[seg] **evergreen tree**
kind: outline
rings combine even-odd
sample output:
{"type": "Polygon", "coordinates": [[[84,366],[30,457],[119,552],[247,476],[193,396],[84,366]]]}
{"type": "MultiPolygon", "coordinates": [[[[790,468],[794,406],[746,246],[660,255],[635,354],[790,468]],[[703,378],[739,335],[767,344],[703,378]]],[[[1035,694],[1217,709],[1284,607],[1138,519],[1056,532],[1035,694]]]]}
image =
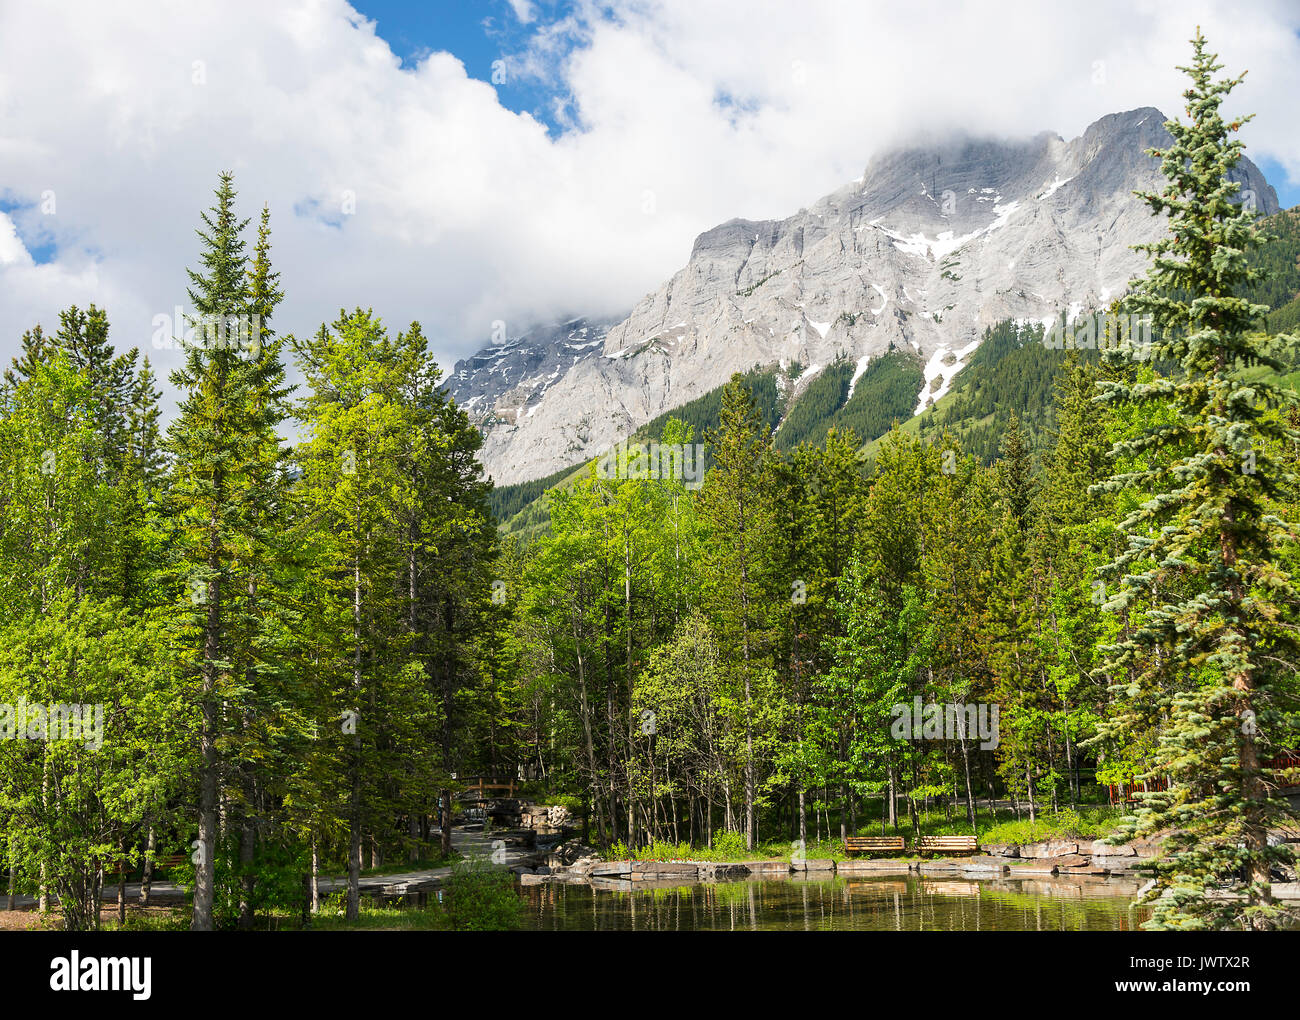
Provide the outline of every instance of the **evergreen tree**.
{"type": "Polygon", "coordinates": [[[715,465],[707,476],[700,500],[700,517],[710,537],[706,546],[705,581],[714,613],[721,624],[719,636],[728,658],[735,655],[740,717],[745,746],[743,770],[746,846],[752,850],[757,838],[758,763],[754,744],[762,738],[764,695],[772,680],[770,666],[765,665],[768,639],[767,602],[762,598],[773,545],[773,516],[771,500],[771,437],[751,394],[737,374],[723,391],[719,428],[707,436],[715,465]]]}
{"type": "Polygon", "coordinates": [[[167,445],[173,464],[167,505],[172,550],[183,587],[176,640],[182,666],[196,681],[195,699],[201,714],[198,832],[192,929],[213,929],[219,812],[225,782],[237,778],[227,741],[244,725],[251,702],[250,673],[264,634],[248,598],[265,598],[266,590],[256,591],[264,564],[257,562],[269,536],[285,529],[273,516],[284,508],[264,492],[278,458],[277,427],[283,417],[277,344],[259,341],[255,316],[268,316],[279,298],[269,264],[265,218],[251,273],[242,233],[248,221],[237,218],[232,174],[221,174],[214,205],[203,217],[201,271],[190,271],[194,335],[185,339],[185,362],[170,378],[180,395],[179,412],[169,431],[167,445]]]}
{"type": "Polygon", "coordinates": [[[1278,553],[1291,531],[1270,509],[1294,481],[1269,446],[1297,436],[1273,410],[1292,406],[1294,395],[1265,380],[1244,381],[1241,370],[1258,365],[1282,371],[1260,329],[1266,308],[1241,296],[1255,276],[1246,255],[1264,240],[1250,205],[1236,202],[1239,185],[1230,178],[1243,146],[1229,137],[1249,118],[1224,120],[1219,105],[1244,76],[1215,81],[1220,66],[1197,31],[1186,96],[1189,121],[1165,123],[1174,141],[1157,155],[1168,183],[1162,191],[1141,194],[1154,213],[1169,213],[1169,236],[1145,247],[1154,264],[1126,302],[1129,311],[1153,317],[1155,360],[1177,362],[1180,375],[1146,382],[1108,381],[1102,399],[1121,404],[1167,406],[1173,420],[1154,422],[1138,437],[1116,445],[1116,455],[1143,455],[1149,460],[1103,484],[1106,492],[1130,486],[1151,494],[1121,525],[1129,544],[1103,573],[1120,584],[1107,608],[1124,609],[1149,596],[1151,603],[1127,638],[1105,649],[1108,670],[1125,674],[1125,708],[1107,732],[1115,739],[1140,739],[1157,722],[1160,734],[1146,775],[1168,777],[1170,788],[1148,798],[1129,831],[1146,834],[1172,829],[1155,869],[1153,927],[1274,927],[1280,918],[1270,893],[1270,867],[1293,857],[1286,845],[1269,846],[1268,831],[1286,812],[1286,801],[1270,797],[1266,759],[1294,693],[1295,641],[1285,619],[1295,617],[1296,592],[1278,553]],[[1228,901],[1210,894],[1240,878],[1245,898],[1228,901]]]}

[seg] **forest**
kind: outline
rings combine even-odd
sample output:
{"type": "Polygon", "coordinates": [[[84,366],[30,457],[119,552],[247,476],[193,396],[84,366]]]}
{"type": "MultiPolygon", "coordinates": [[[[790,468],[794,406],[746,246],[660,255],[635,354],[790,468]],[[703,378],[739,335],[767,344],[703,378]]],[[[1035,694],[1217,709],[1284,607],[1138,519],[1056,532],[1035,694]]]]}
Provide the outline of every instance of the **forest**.
{"type": "MultiPolygon", "coordinates": [[[[1199,41],[1189,101],[1197,113],[1162,156],[1168,187],[1145,198],[1171,225],[1124,307],[1156,320],[1156,358],[1070,352],[1053,364],[1049,408],[1034,410],[1038,448],[1013,410],[991,455],[937,421],[922,438],[894,426],[867,456],[852,423],[897,410],[855,398],[838,421],[783,449],[773,440],[772,391],[737,375],[709,410],[664,421],[659,441],[708,447],[705,482],[595,469],[544,496],[548,528],[528,539],[499,537],[474,427],[446,393],[419,323],[394,332],[372,310],[352,309],[304,338],[275,332],[282,294],[265,207],[251,233],[227,173],[201,221],[182,364],[171,376],[177,415],[164,430],[158,378],[140,350],[116,351],[104,309],[70,307],[53,330],[30,329],[0,388],[0,844],[9,889],[58,899],[68,929],[97,928],[104,886],[167,855],[186,856],[195,930],[255,927],[260,913],[296,902],[322,873],[347,872],[347,915],[356,917],[361,869],[448,854],[459,776],[512,775],[582,815],[585,838],[617,854],[652,852],[657,844],[830,840],[857,833],[915,831],[932,810],[972,832],[982,802],[1021,817],[1097,802],[1105,785],[1159,781],[1124,833],[1175,832],[1157,876],[1156,926],[1276,926],[1268,872],[1292,853],[1267,835],[1287,814],[1274,761],[1297,746],[1296,475],[1300,412],[1265,320],[1272,306],[1248,299],[1260,271],[1245,259],[1268,235],[1223,182],[1241,152],[1217,106],[1226,89],[1199,41]],[[997,733],[897,725],[899,706],[968,706],[997,733]],[[102,708],[93,726],[67,727],[70,706],[102,708]],[[1241,875],[1247,898],[1229,903],[1209,893],[1241,875]]],[[[1034,353],[1022,373],[974,391],[982,415],[1047,364],[1034,353]]],[[[891,357],[879,376],[892,394],[916,366],[891,357]]],[[[847,365],[827,378],[847,393],[847,365]]]]}

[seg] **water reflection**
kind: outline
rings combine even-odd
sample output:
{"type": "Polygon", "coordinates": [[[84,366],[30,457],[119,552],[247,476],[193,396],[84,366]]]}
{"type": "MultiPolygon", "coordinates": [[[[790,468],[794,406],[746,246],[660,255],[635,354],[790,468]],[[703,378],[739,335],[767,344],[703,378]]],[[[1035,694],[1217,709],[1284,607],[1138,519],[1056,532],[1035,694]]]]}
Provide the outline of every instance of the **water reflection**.
{"type": "Polygon", "coordinates": [[[1134,930],[1149,914],[1149,908],[1130,908],[1138,884],[1127,880],[1009,879],[976,880],[899,874],[814,880],[752,881],[652,888],[613,883],[604,888],[572,884],[548,884],[523,888],[532,924],[538,930],[1073,930],[1134,930]]]}

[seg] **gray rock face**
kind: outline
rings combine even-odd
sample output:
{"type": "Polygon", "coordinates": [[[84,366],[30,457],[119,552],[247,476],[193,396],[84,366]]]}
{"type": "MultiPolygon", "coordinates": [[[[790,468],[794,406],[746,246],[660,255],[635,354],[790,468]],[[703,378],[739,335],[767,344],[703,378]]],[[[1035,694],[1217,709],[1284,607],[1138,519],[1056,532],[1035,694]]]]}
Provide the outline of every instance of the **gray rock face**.
{"type": "MultiPolygon", "coordinates": [[[[448,385],[454,396],[475,415],[485,435],[483,463],[499,485],[528,480],[595,456],[646,422],[724,383],[734,373],[762,365],[802,365],[795,392],[839,356],[854,360],[859,375],[871,360],[893,349],[914,350],[925,364],[925,383],[915,399],[918,412],[943,393],[977,347],[985,328],[1003,319],[1041,320],[1113,300],[1146,268],[1146,257],[1129,246],[1161,237],[1165,226],[1131,192],[1162,187],[1159,164],[1144,151],[1168,143],[1161,112],[1146,108],[1104,117],[1071,142],[1047,133],[1021,143],[970,140],[885,154],[871,161],[863,177],[782,221],[731,220],[698,236],[687,265],[616,324],[575,321],[531,333],[459,363],[448,385]]],[[[1235,175],[1265,215],[1278,210],[1276,195],[1254,165],[1245,160],[1235,175]]]]}
{"type": "Polygon", "coordinates": [[[1078,855],[1079,847],[1077,841],[1052,839],[1039,843],[1027,844],[1020,847],[1020,858],[1048,858],[1072,856],[1078,855]]]}
{"type": "Polygon", "coordinates": [[[481,428],[490,429],[496,420],[514,422],[541,399],[554,381],[581,363],[602,353],[606,334],[616,320],[576,318],[560,323],[537,326],[522,334],[485,348],[469,358],[457,362],[446,384],[448,390],[481,428]]]}

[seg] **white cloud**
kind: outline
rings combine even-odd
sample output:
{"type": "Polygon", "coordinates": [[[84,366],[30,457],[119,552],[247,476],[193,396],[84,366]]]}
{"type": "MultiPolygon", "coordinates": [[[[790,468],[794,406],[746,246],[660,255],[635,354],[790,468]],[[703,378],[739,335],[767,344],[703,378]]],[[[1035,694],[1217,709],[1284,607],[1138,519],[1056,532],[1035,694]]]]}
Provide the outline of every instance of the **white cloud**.
{"type": "MultiPolygon", "coordinates": [[[[1300,92],[1300,16],[1292,4],[1096,2],[1076,8],[1030,2],[952,6],[935,0],[845,5],[834,0],[734,3],[658,0],[621,4],[616,17],[592,2],[557,24],[531,3],[511,2],[519,21],[533,23],[533,44],[510,60],[512,72],[539,76],[561,87],[573,127],[555,136],[533,118],[502,108],[493,85],[470,79],[455,56],[436,51],[407,71],[366,21],[341,0],[65,3],[5,4],[0,12],[0,190],[30,205],[10,213],[23,235],[56,240],[58,260],[38,266],[13,232],[10,216],[0,219],[0,358],[12,354],[22,330],[74,301],[107,306],[118,344],[149,346],[152,316],[185,302],[185,267],[196,263],[195,227],[220,169],[234,169],[244,212],[271,204],[276,259],[288,296],[278,328],[307,332],[345,306],[371,306],[394,327],[423,320],[445,365],[486,343],[494,319],[519,328],[536,316],[623,310],[683,264],[696,233],[732,216],[782,217],[857,176],[873,151],[918,134],[960,130],[1022,136],[1046,129],[1071,137],[1104,113],[1151,104],[1177,115],[1189,37],[1200,23],[1229,70],[1252,69],[1232,102],[1259,115],[1243,132],[1252,156],[1272,155],[1300,180],[1300,139],[1292,96],[1300,92]],[[57,214],[42,216],[38,201],[47,188],[57,195],[57,214]],[[355,195],[355,215],[342,213],[347,192],[355,195]]],[[[155,354],[165,371],[173,354],[155,354]]]]}
{"type": "Polygon", "coordinates": [[[509,3],[517,19],[524,24],[529,24],[535,19],[536,15],[533,4],[528,0],[508,0],[509,3]]]}
{"type": "Polygon", "coordinates": [[[29,267],[32,263],[32,258],[20,239],[12,219],[4,213],[0,213],[0,266],[29,267]]]}

